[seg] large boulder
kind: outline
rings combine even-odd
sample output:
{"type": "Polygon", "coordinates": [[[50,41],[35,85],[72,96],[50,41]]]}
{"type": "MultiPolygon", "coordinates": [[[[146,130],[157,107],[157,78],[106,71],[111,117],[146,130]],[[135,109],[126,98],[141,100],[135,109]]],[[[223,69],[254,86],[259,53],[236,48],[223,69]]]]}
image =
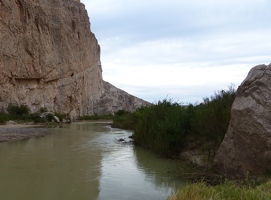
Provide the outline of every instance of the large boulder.
{"type": "Polygon", "coordinates": [[[271,64],[267,65],[259,65],[251,69],[247,77],[238,88],[236,98],[232,106],[230,122],[228,130],[215,158],[215,163],[218,169],[228,177],[235,178],[244,177],[248,175],[260,175],[271,169],[271,64]]]}

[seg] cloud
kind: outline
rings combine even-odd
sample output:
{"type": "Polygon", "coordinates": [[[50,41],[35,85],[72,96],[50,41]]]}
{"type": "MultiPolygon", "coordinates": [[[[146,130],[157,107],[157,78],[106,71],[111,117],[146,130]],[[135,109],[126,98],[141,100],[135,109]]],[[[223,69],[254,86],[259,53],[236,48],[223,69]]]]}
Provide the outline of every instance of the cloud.
{"type": "Polygon", "coordinates": [[[104,78],[110,82],[112,82],[117,86],[132,94],[137,94],[137,96],[152,102],[168,97],[184,103],[193,103],[201,101],[203,97],[208,97],[218,90],[225,89],[232,84],[238,86],[241,80],[243,80],[250,68],[245,65],[217,67],[201,66],[201,65],[189,67],[185,66],[175,65],[167,66],[169,65],[135,66],[134,67],[128,66],[112,66],[104,72],[104,78]]]}
{"type": "Polygon", "coordinates": [[[92,30],[95,34],[101,46],[102,52],[101,57],[104,79],[121,88],[135,95],[150,101],[158,100],[167,96],[186,102],[200,101],[202,98],[212,94],[214,90],[224,89],[232,83],[238,86],[246,76],[250,68],[258,64],[270,62],[271,48],[271,26],[269,9],[271,5],[271,0],[224,0],[220,1],[214,0],[179,0],[151,0],[140,2],[133,0],[101,0],[97,1],[81,0],[85,4],[90,16],[92,30]]]}

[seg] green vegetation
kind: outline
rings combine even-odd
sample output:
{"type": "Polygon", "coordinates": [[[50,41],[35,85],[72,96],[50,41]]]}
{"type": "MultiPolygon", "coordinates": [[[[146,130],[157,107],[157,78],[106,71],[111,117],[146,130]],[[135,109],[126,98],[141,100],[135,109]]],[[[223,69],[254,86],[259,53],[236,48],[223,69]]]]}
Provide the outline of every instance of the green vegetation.
{"type": "MultiPolygon", "coordinates": [[[[48,112],[48,109],[45,107],[41,107],[38,112],[32,113],[30,111],[29,107],[26,105],[21,105],[9,104],[7,109],[7,113],[3,112],[0,112],[0,124],[4,124],[6,122],[10,120],[23,121],[32,121],[35,123],[46,123],[50,122],[54,120],[54,116],[57,116],[61,122],[65,118],[65,114],[56,112],[48,112]],[[42,116],[44,116],[45,117],[41,117],[42,112],[47,114],[42,116]]],[[[113,119],[113,115],[105,115],[101,116],[95,115],[93,116],[83,116],[78,119],[81,120],[111,120],[113,119]]]]}
{"type": "Polygon", "coordinates": [[[120,110],[116,112],[114,118],[113,117],[113,122],[112,127],[116,127],[126,129],[134,130],[136,124],[140,114],[140,110],[136,111],[138,112],[132,113],[124,110],[120,110]]]}
{"type": "Polygon", "coordinates": [[[26,105],[17,105],[9,104],[7,109],[8,113],[0,112],[0,124],[4,124],[6,122],[10,120],[23,121],[32,121],[35,123],[41,123],[50,122],[54,119],[54,115],[58,117],[60,120],[60,122],[63,118],[64,120],[65,114],[59,113],[48,114],[43,118],[41,117],[41,113],[47,112],[47,108],[40,108],[40,111],[35,113],[31,113],[29,107],[26,105]]]}
{"type": "Polygon", "coordinates": [[[7,109],[12,119],[17,119],[22,120],[27,119],[28,115],[29,115],[30,111],[29,107],[26,105],[15,105],[9,104],[7,109]]]}
{"type": "Polygon", "coordinates": [[[5,113],[0,112],[0,124],[4,124],[6,121],[10,120],[10,115],[9,115],[5,113]]]}
{"type": "Polygon", "coordinates": [[[255,187],[247,186],[237,186],[235,183],[231,182],[227,182],[223,184],[215,186],[208,186],[204,183],[203,182],[194,184],[190,184],[186,186],[179,189],[177,193],[170,197],[169,200],[210,200],[210,199],[215,200],[222,200],[220,199],[229,200],[266,200],[271,199],[271,182],[269,179],[269,181],[265,183],[255,187]]]}
{"type": "Polygon", "coordinates": [[[191,105],[187,107],[181,106],[178,104],[170,101],[164,100],[159,102],[155,105],[139,110],[136,114],[136,121],[137,123],[134,130],[134,142],[145,147],[153,150],[163,156],[168,157],[173,157],[179,154],[181,148],[185,145],[185,140],[191,129],[190,119],[193,115],[193,106],[191,105]]]}
{"type": "Polygon", "coordinates": [[[196,146],[196,148],[208,153],[210,158],[214,155],[223,139],[229,124],[231,106],[235,97],[235,89],[231,86],[227,91],[223,90],[215,93],[212,97],[204,99],[204,102],[198,105],[192,105],[184,106],[170,100],[163,100],[149,107],[142,108],[133,113],[125,112],[116,113],[116,115],[113,121],[114,126],[127,129],[134,129],[134,134],[133,136],[135,144],[151,149],[163,156],[168,157],[174,157],[178,156],[181,150],[191,145],[196,146]]]}
{"type": "Polygon", "coordinates": [[[101,115],[103,116],[96,115],[92,115],[94,116],[82,116],[78,119],[81,120],[112,120],[113,118],[113,116],[111,115],[101,115]]]}
{"type": "MultiPolygon", "coordinates": [[[[203,103],[196,105],[191,105],[185,106],[170,100],[166,100],[160,101],[153,105],[139,109],[133,113],[122,111],[116,113],[112,124],[116,127],[134,130],[133,140],[135,144],[148,148],[158,153],[163,156],[174,158],[178,157],[181,151],[188,149],[195,149],[205,155],[208,155],[208,163],[211,165],[216,152],[223,139],[228,127],[229,123],[231,107],[236,95],[235,90],[232,86],[225,90],[221,90],[209,98],[203,99],[203,103]]],[[[204,169],[200,168],[190,173],[180,171],[180,175],[188,177],[187,179],[193,178],[196,181],[200,180],[205,181],[194,184],[190,184],[180,189],[176,194],[169,198],[169,200],[211,200],[209,199],[218,200],[222,199],[229,200],[263,200],[271,199],[271,181],[265,183],[256,187],[248,186],[246,183],[241,186],[231,182],[227,182],[221,184],[225,178],[217,174],[212,169],[204,169]],[[214,184],[217,186],[208,186],[207,183],[214,184]]]]}

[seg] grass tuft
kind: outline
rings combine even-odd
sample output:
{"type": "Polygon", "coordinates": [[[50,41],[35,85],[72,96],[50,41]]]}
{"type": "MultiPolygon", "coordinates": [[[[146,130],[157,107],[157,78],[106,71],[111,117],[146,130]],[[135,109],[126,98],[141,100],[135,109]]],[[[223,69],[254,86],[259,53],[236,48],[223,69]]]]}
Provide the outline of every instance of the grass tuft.
{"type": "Polygon", "coordinates": [[[267,182],[254,188],[250,187],[242,186],[241,187],[232,182],[227,182],[223,184],[215,186],[208,186],[204,183],[202,182],[200,183],[190,184],[178,190],[177,193],[168,198],[168,200],[192,200],[190,199],[197,200],[267,200],[271,199],[271,191],[270,189],[271,185],[271,181],[267,182]]]}

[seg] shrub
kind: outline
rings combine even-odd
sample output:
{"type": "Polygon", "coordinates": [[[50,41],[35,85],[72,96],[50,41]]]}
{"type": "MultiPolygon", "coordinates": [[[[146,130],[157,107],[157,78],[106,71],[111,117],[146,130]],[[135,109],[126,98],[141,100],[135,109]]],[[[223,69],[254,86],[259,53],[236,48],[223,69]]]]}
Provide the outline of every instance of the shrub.
{"type": "Polygon", "coordinates": [[[109,120],[113,119],[113,116],[111,115],[104,115],[100,116],[96,114],[95,115],[87,116],[82,116],[78,119],[81,120],[109,120]]]}
{"type": "Polygon", "coordinates": [[[57,116],[58,117],[61,122],[65,117],[65,114],[63,113],[57,113],[56,111],[55,116],[57,116]]]}
{"type": "Polygon", "coordinates": [[[119,111],[115,112],[115,116],[123,116],[129,113],[131,113],[125,110],[117,110],[119,111]]]}
{"type": "Polygon", "coordinates": [[[6,121],[10,120],[10,116],[4,113],[0,112],[0,124],[4,124],[6,121]]]}
{"type": "Polygon", "coordinates": [[[33,113],[29,115],[29,117],[32,121],[33,120],[34,123],[45,123],[46,121],[46,119],[41,117],[40,118],[40,113],[33,113]]]}
{"type": "Polygon", "coordinates": [[[125,129],[134,130],[137,123],[137,112],[133,113],[126,111],[118,111],[113,118],[113,123],[112,127],[125,129]]]}
{"type": "Polygon", "coordinates": [[[208,157],[213,156],[223,139],[228,127],[229,123],[231,106],[235,98],[235,89],[231,85],[227,91],[223,90],[217,92],[209,98],[205,98],[202,104],[193,106],[191,103],[189,106],[184,106],[166,99],[151,106],[142,108],[133,113],[122,111],[117,112],[113,121],[113,126],[128,129],[134,129],[134,143],[149,148],[157,152],[161,155],[168,157],[174,157],[178,155],[181,149],[192,143],[197,148],[208,152],[208,157]]]}
{"type": "Polygon", "coordinates": [[[49,122],[53,121],[54,119],[54,115],[52,114],[47,114],[46,116],[46,120],[49,122]]]}
{"type": "Polygon", "coordinates": [[[228,91],[222,90],[217,92],[210,98],[205,98],[203,103],[197,106],[195,106],[194,110],[195,114],[191,122],[191,135],[195,136],[196,140],[201,141],[202,146],[207,150],[214,155],[222,141],[229,125],[231,107],[233,102],[235,98],[235,90],[233,86],[230,86],[228,91]]]}
{"type": "Polygon", "coordinates": [[[190,129],[190,119],[192,111],[192,106],[186,107],[180,105],[169,100],[164,100],[157,103],[157,104],[141,110],[134,132],[134,142],[147,148],[152,149],[161,155],[168,157],[173,157],[177,155],[180,151],[180,149],[184,146],[186,137],[189,133],[190,129]]]}
{"type": "Polygon", "coordinates": [[[41,112],[39,113],[43,113],[48,111],[49,110],[45,107],[41,107],[39,111],[41,112]]]}
{"type": "Polygon", "coordinates": [[[10,114],[12,118],[17,119],[26,119],[30,112],[30,110],[28,106],[26,105],[15,105],[9,104],[7,109],[9,114],[10,114]]]}

